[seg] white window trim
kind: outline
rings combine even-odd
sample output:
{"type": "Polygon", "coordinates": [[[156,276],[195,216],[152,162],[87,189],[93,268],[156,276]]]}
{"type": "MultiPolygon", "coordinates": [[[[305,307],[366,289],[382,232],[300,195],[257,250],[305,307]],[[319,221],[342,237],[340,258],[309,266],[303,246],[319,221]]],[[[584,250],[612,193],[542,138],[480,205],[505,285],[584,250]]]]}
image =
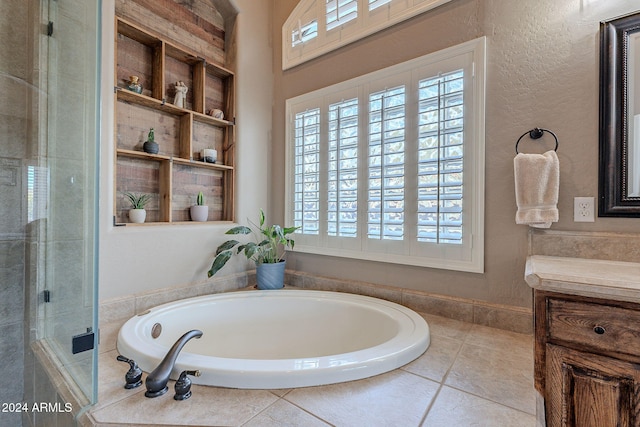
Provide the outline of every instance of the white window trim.
{"type": "Polygon", "coordinates": [[[450,0],[394,0],[369,12],[368,7],[368,0],[358,0],[358,17],[351,21],[330,31],[326,31],[326,23],[325,0],[301,0],[286,21],[282,28],[282,38],[283,48],[282,69],[286,70],[368,36],[403,21],[428,11],[449,2],[450,0]],[[318,24],[318,35],[312,40],[292,46],[292,31],[315,19],[318,24]]]}
{"type": "MultiPolygon", "coordinates": [[[[385,252],[363,252],[360,248],[355,249],[336,244],[324,234],[312,236],[295,234],[295,251],[300,252],[427,267],[480,273],[484,273],[484,202],[485,180],[485,67],[486,38],[482,37],[477,39],[341,83],[290,99],[286,100],[286,145],[285,224],[293,223],[293,203],[292,196],[294,159],[293,154],[293,125],[295,113],[316,106],[319,98],[324,99],[321,109],[325,112],[328,105],[344,95],[350,95],[357,88],[378,84],[382,80],[405,73],[411,73],[426,67],[431,69],[446,61],[465,55],[471,55],[473,78],[471,92],[466,91],[472,98],[469,105],[472,110],[468,117],[471,128],[465,127],[465,173],[464,177],[465,199],[465,215],[469,223],[465,222],[465,227],[471,227],[464,247],[467,252],[463,254],[453,245],[430,245],[430,249],[418,256],[407,253],[414,242],[390,242],[385,252]]],[[[326,142],[326,135],[322,135],[322,140],[326,142]]]]}

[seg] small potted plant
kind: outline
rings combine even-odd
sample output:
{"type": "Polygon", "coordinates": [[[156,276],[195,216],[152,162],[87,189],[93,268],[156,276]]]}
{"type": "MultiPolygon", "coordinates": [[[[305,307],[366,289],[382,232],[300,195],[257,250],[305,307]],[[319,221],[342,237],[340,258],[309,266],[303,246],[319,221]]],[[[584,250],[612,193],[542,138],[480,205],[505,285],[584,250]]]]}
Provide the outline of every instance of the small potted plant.
{"type": "Polygon", "coordinates": [[[157,154],[159,151],[159,146],[157,142],[155,142],[154,129],[155,128],[150,128],[150,130],[148,134],[147,140],[143,145],[143,150],[148,153],[153,154],[157,154]]]}
{"type": "Polygon", "coordinates": [[[152,196],[149,194],[136,194],[129,192],[124,193],[124,194],[131,204],[131,208],[129,211],[129,218],[132,223],[144,223],[146,218],[146,212],[145,207],[147,203],[151,200],[152,196]]]}
{"type": "Polygon", "coordinates": [[[191,220],[198,222],[206,222],[208,218],[208,206],[204,205],[204,196],[202,191],[200,191],[196,199],[196,205],[191,206],[190,210],[191,220]]]}
{"type": "Polygon", "coordinates": [[[217,273],[228,261],[233,255],[243,253],[247,259],[253,260],[256,264],[257,289],[276,289],[284,287],[284,277],[285,265],[284,254],[287,247],[294,248],[295,241],[287,236],[300,227],[282,227],[278,225],[265,226],[265,214],[261,208],[260,212],[259,225],[251,223],[253,229],[246,226],[239,226],[231,228],[224,234],[239,235],[253,234],[255,241],[243,244],[236,240],[230,240],[223,243],[218,247],[211,268],[208,272],[209,278],[217,273]]]}

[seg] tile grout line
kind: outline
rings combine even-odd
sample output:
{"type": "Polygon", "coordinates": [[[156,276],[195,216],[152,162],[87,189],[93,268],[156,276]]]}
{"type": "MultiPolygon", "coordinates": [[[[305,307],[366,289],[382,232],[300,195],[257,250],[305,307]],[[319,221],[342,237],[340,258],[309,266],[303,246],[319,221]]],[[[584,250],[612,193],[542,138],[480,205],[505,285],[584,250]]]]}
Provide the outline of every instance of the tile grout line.
{"type": "Polygon", "coordinates": [[[249,423],[254,419],[262,414],[272,407],[278,402],[283,398],[270,391],[269,390],[269,392],[278,398],[273,402],[269,405],[268,405],[260,411],[255,414],[247,420],[244,422],[238,425],[240,427],[245,426],[249,423]]]}
{"type": "MultiPolygon", "coordinates": [[[[473,324],[471,329],[465,334],[462,345],[456,354],[454,361],[449,368],[443,378],[442,382],[442,386],[446,386],[463,393],[473,396],[509,409],[517,411],[524,414],[531,415],[535,416],[537,414],[531,414],[518,408],[513,407],[489,398],[486,396],[480,395],[460,388],[452,385],[445,384],[447,378],[451,370],[455,364],[463,349],[466,344],[482,347],[484,346],[473,343],[467,343],[467,341],[472,334],[473,329],[476,325],[473,324]]],[[[485,326],[483,325],[477,325],[478,326],[485,326]]],[[[507,332],[513,332],[512,330],[507,332]]]]}
{"type": "Polygon", "coordinates": [[[307,409],[287,399],[286,400],[286,396],[292,391],[290,391],[281,397],[281,399],[296,407],[306,413],[319,420],[327,425],[332,427],[336,427],[335,425],[315,414],[311,412],[307,409]]]}
{"type": "Polygon", "coordinates": [[[510,409],[521,413],[532,416],[536,416],[536,413],[532,414],[528,412],[518,408],[513,407],[508,405],[478,394],[450,385],[445,385],[448,387],[462,393],[470,395],[489,402],[493,403],[502,407],[510,409]]]}
{"type": "Polygon", "coordinates": [[[431,410],[435,404],[439,396],[442,389],[445,385],[446,380],[452,368],[456,362],[460,354],[468,336],[469,336],[471,329],[469,329],[465,334],[463,339],[461,340],[461,344],[447,370],[439,383],[440,385],[434,397],[428,406],[426,411],[419,425],[419,426],[423,426],[431,410]]]}

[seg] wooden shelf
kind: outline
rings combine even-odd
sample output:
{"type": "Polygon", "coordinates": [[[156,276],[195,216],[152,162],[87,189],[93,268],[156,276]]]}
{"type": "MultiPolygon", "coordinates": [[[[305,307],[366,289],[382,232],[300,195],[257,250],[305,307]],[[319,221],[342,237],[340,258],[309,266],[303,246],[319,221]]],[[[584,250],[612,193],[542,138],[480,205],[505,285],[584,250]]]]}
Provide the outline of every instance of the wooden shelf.
{"type": "Polygon", "coordinates": [[[218,170],[231,171],[235,167],[216,163],[209,163],[197,160],[191,160],[180,158],[172,158],[173,162],[199,168],[217,169],[218,170]]]}
{"type": "Polygon", "coordinates": [[[128,21],[121,18],[116,18],[116,28],[117,34],[121,34],[129,38],[146,45],[150,46],[155,45],[161,43],[160,39],[152,35],[138,26],[128,21]]]}
{"type": "Polygon", "coordinates": [[[159,161],[168,161],[200,168],[205,168],[223,170],[233,170],[235,167],[217,163],[210,163],[202,161],[164,155],[158,154],[153,154],[141,151],[122,149],[117,149],[116,151],[118,156],[125,156],[135,158],[159,161]]]}
{"type": "Polygon", "coordinates": [[[189,223],[188,210],[198,192],[202,191],[210,202],[210,219],[216,221],[233,221],[234,214],[235,108],[234,104],[235,92],[233,72],[155,32],[148,30],[143,26],[117,17],[115,22],[116,32],[116,79],[114,87],[116,106],[116,160],[114,216],[116,223],[128,223],[126,214],[128,209],[121,194],[127,191],[154,194],[154,202],[147,216],[150,224],[178,224],[189,223]],[[159,154],[152,154],[139,150],[150,128],[154,128],[156,139],[160,146],[159,154]],[[168,101],[173,99],[176,81],[184,82],[189,87],[184,109],[168,101]],[[205,148],[216,148],[220,163],[206,163],[199,160],[200,151],[205,148]],[[137,75],[143,87],[142,95],[126,88],[130,75],[137,75]],[[225,120],[215,118],[205,113],[216,108],[223,111],[225,120]]]}
{"type": "Polygon", "coordinates": [[[162,161],[170,161],[172,157],[164,155],[147,153],[143,151],[139,151],[123,149],[117,149],[116,151],[118,155],[126,156],[135,158],[151,160],[162,161]]]}
{"type": "Polygon", "coordinates": [[[210,124],[214,126],[225,127],[235,126],[235,123],[231,121],[218,119],[206,114],[198,113],[193,111],[193,118],[199,122],[206,123],[210,124]]]}
{"type": "Polygon", "coordinates": [[[227,224],[230,226],[235,223],[231,221],[227,221],[223,220],[221,221],[208,221],[204,222],[184,221],[162,222],[155,222],[135,223],[125,222],[119,223],[117,221],[114,225],[120,226],[135,227],[163,226],[183,225],[204,224],[210,224],[223,225],[227,224]]]}
{"type": "Polygon", "coordinates": [[[164,112],[173,115],[180,116],[188,114],[192,114],[194,119],[200,122],[209,124],[213,126],[224,127],[234,126],[235,123],[227,120],[223,120],[215,118],[206,114],[200,113],[182,108],[176,106],[163,100],[159,100],[151,97],[128,90],[124,88],[116,87],[117,95],[118,100],[142,106],[164,112]]]}
{"type": "Polygon", "coordinates": [[[189,112],[170,103],[141,94],[122,88],[116,86],[117,96],[117,100],[127,102],[143,106],[175,115],[181,115],[188,114],[189,112]]]}

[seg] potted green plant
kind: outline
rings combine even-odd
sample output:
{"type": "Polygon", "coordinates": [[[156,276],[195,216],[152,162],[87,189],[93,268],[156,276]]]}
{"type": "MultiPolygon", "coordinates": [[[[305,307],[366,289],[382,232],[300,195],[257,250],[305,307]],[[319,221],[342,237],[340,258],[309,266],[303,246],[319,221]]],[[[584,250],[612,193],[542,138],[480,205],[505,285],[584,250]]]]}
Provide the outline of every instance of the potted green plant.
{"type": "Polygon", "coordinates": [[[131,208],[129,211],[129,219],[134,223],[144,223],[146,218],[146,212],[145,207],[147,203],[151,200],[152,196],[149,194],[136,194],[129,192],[125,192],[124,194],[131,204],[131,208]]]}
{"type": "Polygon", "coordinates": [[[203,222],[207,221],[208,217],[208,206],[204,205],[204,196],[202,191],[200,191],[197,196],[196,201],[196,205],[191,206],[190,210],[191,220],[198,222],[203,222]]]}
{"type": "Polygon", "coordinates": [[[284,287],[284,277],[285,265],[284,254],[287,247],[293,249],[295,241],[287,236],[300,227],[282,227],[278,225],[265,225],[265,214],[261,208],[258,226],[250,222],[253,228],[245,226],[237,226],[228,230],[225,234],[236,235],[244,235],[253,234],[255,241],[243,244],[236,240],[229,240],[218,246],[214,260],[208,274],[209,278],[217,273],[229,260],[235,254],[243,253],[248,258],[256,263],[257,289],[276,289],[284,287]]]}

